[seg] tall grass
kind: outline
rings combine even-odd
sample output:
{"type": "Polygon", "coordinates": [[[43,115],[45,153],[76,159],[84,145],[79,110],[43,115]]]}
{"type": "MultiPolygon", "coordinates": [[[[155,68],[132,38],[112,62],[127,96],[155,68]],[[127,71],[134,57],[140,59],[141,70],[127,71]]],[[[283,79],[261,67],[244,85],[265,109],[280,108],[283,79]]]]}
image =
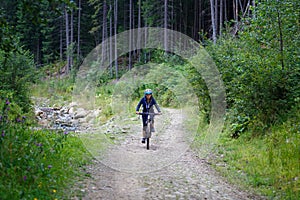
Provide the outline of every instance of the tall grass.
{"type": "Polygon", "coordinates": [[[66,102],[70,102],[72,99],[72,92],[74,83],[73,78],[67,77],[60,79],[55,78],[51,78],[43,80],[38,83],[31,86],[31,92],[32,96],[37,97],[42,97],[47,99],[51,102],[48,102],[53,105],[53,104],[58,105],[62,104],[66,102]]]}
{"type": "Polygon", "coordinates": [[[233,182],[246,188],[251,188],[271,199],[289,199],[293,200],[300,199],[300,126],[298,122],[298,116],[296,119],[292,119],[280,125],[274,125],[264,136],[258,137],[252,137],[252,132],[245,133],[237,139],[231,139],[223,135],[219,142],[219,147],[213,161],[215,167],[233,182]]]}
{"type": "Polygon", "coordinates": [[[14,119],[9,115],[10,109],[10,103],[7,101],[0,112],[0,199],[65,199],[68,191],[78,176],[80,176],[80,167],[89,162],[90,156],[83,146],[81,141],[74,133],[64,132],[58,132],[43,130],[35,130],[29,127],[24,117],[14,119]]]}

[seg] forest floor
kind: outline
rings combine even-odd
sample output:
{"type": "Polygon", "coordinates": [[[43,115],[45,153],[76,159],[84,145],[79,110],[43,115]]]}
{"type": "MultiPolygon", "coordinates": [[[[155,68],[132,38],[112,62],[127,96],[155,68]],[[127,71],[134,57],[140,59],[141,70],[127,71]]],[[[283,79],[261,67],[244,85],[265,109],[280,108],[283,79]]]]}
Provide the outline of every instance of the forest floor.
{"type": "MultiPolygon", "coordinates": [[[[132,200],[147,199],[209,199],[213,200],[222,199],[235,199],[239,200],[246,199],[266,199],[249,191],[243,191],[238,186],[230,184],[217,172],[216,172],[205,158],[201,158],[190,147],[192,139],[189,135],[184,124],[185,117],[180,110],[172,109],[164,109],[162,116],[157,116],[155,121],[156,131],[152,136],[150,144],[150,150],[147,150],[145,144],[141,144],[141,122],[132,120],[130,126],[128,133],[116,135],[117,138],[114,144],[108,146],[105,150],[93,151],[94,162],[85,169],[89,177],[77,184],[76,189],[81,193],[72,199],[128,199],[132,200]]],[[[118,123],[116,119],[114,123],[118,123]]]]}

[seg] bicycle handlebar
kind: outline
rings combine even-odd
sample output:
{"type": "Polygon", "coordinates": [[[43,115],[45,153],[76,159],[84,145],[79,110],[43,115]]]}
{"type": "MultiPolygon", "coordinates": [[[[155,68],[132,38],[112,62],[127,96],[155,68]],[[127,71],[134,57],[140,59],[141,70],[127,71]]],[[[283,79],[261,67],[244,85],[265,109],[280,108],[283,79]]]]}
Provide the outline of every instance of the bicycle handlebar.
{"type": "Polygon", "coordinates": [[[161,113],[156,113],[142,112],[137,113],[140,115],[161,115],[161,113]]]}

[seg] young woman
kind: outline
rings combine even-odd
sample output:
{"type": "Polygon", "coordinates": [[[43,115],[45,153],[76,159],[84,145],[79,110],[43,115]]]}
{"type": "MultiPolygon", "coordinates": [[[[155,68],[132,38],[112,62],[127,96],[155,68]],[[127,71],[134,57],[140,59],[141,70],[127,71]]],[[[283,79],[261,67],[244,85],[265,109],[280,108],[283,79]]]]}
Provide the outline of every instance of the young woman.
{"type": "MultiPolygon", "coordinates": [[[[143,113],[154,113],[154,110],[153,105],[154,105],[159,113],[160,115],[161,113],[161,111],[156,101],[152,95],[152,90],[150,89],[146,89],[144,92],[144,96],[139,102],[136,108],[136,114],[139,114],[140,107],[142,106],[143,110],[143,113]]],[[[148,115],[144,114],[146,115],[142,115],[143,127],[142,135],[143,133],[142,143],[145,143],[146,132],[146,128],[147,124],[146,123],[148,116],[148,115]]],[[[154,117],[152,114],[151,118],[151,122],[150,126],[151,128],[151,132],[155,132],[154,125],[154,117]]]]}

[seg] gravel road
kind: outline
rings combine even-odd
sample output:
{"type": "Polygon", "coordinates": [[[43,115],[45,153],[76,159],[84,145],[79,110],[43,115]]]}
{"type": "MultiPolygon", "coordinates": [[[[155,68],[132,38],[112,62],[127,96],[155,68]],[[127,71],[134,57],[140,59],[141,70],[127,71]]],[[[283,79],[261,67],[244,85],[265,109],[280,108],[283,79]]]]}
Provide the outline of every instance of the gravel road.
{"type": "Polygon", "coordinates": [[[122,135],[120,140],[104,151],[99,152],[99,155],[95,155],[94,164],[87,167],[87,172],[92,177],[81,183],[81,190],[85,196],[73,198],[76,199],[105,199],[109,200],[122,199],[135,200],[144,199],[208,199],[215,200],[234,199],[238,200],[247,199],[264,199],[247,191],[242,191],[235,186],[228,183],[207,163],[205,159],[199,157],[194,151],[190,149],[190,145],[192,138],[184,126],[185,117],[180,110],[170,109],[164,109],[164,115],[156,117],[156,131],[151,140],[150,150],[146,150],[145,145],[140,142],[141,136],[141,124],[137,122],[130,124],[130,132],[122,135]]]}

